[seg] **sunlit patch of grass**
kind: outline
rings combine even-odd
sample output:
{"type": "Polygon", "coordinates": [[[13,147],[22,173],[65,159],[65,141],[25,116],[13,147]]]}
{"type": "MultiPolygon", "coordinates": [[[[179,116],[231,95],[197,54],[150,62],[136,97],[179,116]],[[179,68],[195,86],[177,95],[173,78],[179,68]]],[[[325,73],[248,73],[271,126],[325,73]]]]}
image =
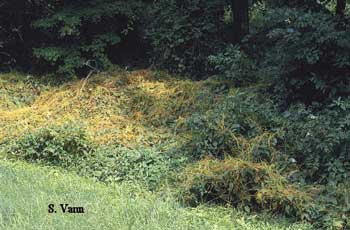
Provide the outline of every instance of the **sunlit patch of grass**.
{"type": "Polygon", "coordinates": [[[202,229],[253,230],[257,229],[272,230],[301,230],[312,229],[308,224],[292,224],[283,219],[260,215],[252,215],[248,216],[240,212],[222,207],[208,207],[186,208],[182,207],[169,195],[148,192],[136,185],[124,184],[106,186],[71,174],[65,174],[56,169],[34,166],[19,162],[13,163],[0,161],[0,178],[2,182],[0,189],[0,228],[8,230],[29,229],[37,230],[60,229],[147,229],[151,230],[158,229],[202,229]],[[66,203],[77,206],[83,206],[86,212],[82,214],[71,214],[63,213],[57,208],[57,213],[48,214],[48,205],[52,203],[57,206],[61,203],[66,203]]]}

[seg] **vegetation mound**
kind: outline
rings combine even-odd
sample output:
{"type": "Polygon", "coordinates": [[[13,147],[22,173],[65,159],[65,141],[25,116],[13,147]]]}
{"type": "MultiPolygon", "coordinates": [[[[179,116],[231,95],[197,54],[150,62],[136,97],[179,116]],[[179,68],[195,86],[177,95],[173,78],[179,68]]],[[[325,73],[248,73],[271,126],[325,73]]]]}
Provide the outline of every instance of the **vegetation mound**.
{"type": "MultiPolygon", "coordinates": [[[[141,184],[148,190],[157,191],[170,187],[186,205],[200,205],[204,203],[226,204],[251,212],[265,211],[298,219],[310,221],[317,226],[348,226],[348,202],[346,198],[349,192],[346,180],[347,155],[321,155],[313,151],[313,158],[298,158],[298,151],[306,146],[309,151],[318,149],[315,140],[323,140],[320,125],[327,124],[330,131],[339,134],[332,122],[327,123],[330,111],[347,109],[345,102],[339,102],[314,115],[304,108],[295,107],[283,115],[273,103],[260,89],[259,85],[236,89],[226,81],[213,78],[197,82],[170,76],[163,72],[144,70],[129,72],[119,70],[111,73],[101,73],[86,79],[71,81],[58,85],[51,82],[15,74],[1,75],[2,100],[0,104],[0,124],[2,128],[0,139],[0,147],[3,157],[63,167],[75,171],[79,174],[107,183],[128,181],[141,184]],[[336,168],[325,168],[321,161],[326,160],[335,164],[342,159],[336,168]],[[305,114],[319,118],[305,121],[305,114]],[[308,130],[299,129],[301,124],[307,124],[308,130]],[[305,136],[303,131],[314,133],[305,136]],[[29,99],[25,95],[35,95],[29,99]]],[[[328,154],[349,140],[342,135],[338,141],[328,142],[328,154]]],[[[346,120],[342,113],[337,113],[338,121],[346,120]]]]}

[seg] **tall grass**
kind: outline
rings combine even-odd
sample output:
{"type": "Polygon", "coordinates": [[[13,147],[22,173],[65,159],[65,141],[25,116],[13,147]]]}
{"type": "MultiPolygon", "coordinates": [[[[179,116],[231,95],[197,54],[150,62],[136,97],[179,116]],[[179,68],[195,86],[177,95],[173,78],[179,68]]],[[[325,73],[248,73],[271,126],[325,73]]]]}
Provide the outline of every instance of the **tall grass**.
{"type": "Polygon", "coordinates": [[[181,207],[170,195],[147,192],[137,185],[125,184],[111,185],[107,186],[72,174],[63,173],[56,169],[34,166],[20,162],[12,163],[0,161],[0,179],[2,183],[0,187],[0,229],[8,230],[31,229],[35,230],[60,229],[64,230],[69,229],[156,229],[235,229],[239,230],[250,229],[280,229],[297,230],[311,229],[309,225],[299,224],[291,224],[283,219],[274,219],[264,216],[247,215],[222,207],[200,207],[193,209],[181,207]],[[82,214],[73,214],[61,213],[59,208],[55,214],[48,213],[48,207],[51,203],[57,205],[61,203],[67,203],[73,206],[84,206],[86,213],[82,214]]]}

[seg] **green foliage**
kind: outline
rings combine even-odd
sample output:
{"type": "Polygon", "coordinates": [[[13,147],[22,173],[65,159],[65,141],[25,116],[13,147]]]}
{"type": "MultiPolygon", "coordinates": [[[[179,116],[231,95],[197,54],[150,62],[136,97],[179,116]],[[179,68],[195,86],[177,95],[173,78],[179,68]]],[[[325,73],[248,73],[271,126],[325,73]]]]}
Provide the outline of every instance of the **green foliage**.
{"type": "Polygon", "coordinates": [[[280,168],[293,171],[297,165],[298,171],[289,178],[301,182],[315,182],[325,184],[343,182],[349,175],[350,167],[349,148],[350,144],[349,109],[349,99],[338,99],[328,106],[321,110],[316,108],[306,108],[302,105],[292,107],[282,113],[280,113],[272,101],[266,100],[267,96],[260,93],[252,93],[252,88],[226,97],[216,106],[202,114],[194,114],[187,120],[186,125],[191,134],[191,138],[187,145],[190,156],[196,159],[207,156],[222,158],[226,155],[248,159],[254,162],[270,162],[277,161],[280,168]]]}
{"type": "Polygon", "coordinates": [[[185,202],[193,205],[197,205],[203,202],[228,203],[235,206],[240,205],[244,207],[246,205],[250,206],[254,201],[255,203],[254,197],[258,190],[262,189],[262,184],[267,180],[269,172],[268,173],[269,168],[259,164],[252,164],[236,159],[225,159],[224,161],[220,161],[208,159],[204,159],[194,166],[186,169],[184,176],[185,177],[183,186],[184,193],[181,194],[185,202]]]}
{"type": "Polygon", "coordinates": [[[105,146],[99,148],[85,161],[79,165],[79,173],[83,175],[89,175],[103,182],[114,182],[129,181],[141,183],[147,186],[147,188],[153,190],[160,186],[163,180],[167,178],[172,170],[181,165],[182,160],[171,159],[155,149],[149,149],[145,148],[141,149],[129,149],[122,147],[105,146]]]}
{"type": "Polygon", "coordinates": [[[305,210],[306,204],[311,205],[310,201],[311,197],[305,193],[298,190],[294,187],[286,185],[285,179],[276,172],[273,167],[263,163],[253,163],[232,158],[227,158],[222,161],[207,159],[200,161],[197,165],[188,168],[184,175],[185,178],[182,187],[183,191],[182,196],[185,202],[193,205],[197,205],[203,202],[220,203],[226,203],[244,208],[247,212],[255,210],[266,209],[290,216],[301,216],[305,210]]]}
{"type": "MultiPolygon", "coordinates": [[[[163,190],[165,185],[170,185],[176,191],[178,183],[184,186],[184,197],[195,204],[206,202],[228,203],[247,210],[263,210],[311,221],[319,230],[326,226],[346,226],[349,210],[348,200],[349,144],[349,99],[341,98],[328,106],[293,106],[281,112],[261,86],[238,89],[230,88],[230,82],[213,79],[195,82],[178,80],[159,73],[154,76],[150,71],[136,71],[131,74],[125,73],[114,73],[106,77],[101,75],[90,78],[83,89],[81,81],[75,81],[61,87],[51,87],[31,78],[26,79],[8,74],[0,82],[5,101],[0,116],[4,129],[2,137],[14,140],[2,145],[14,150],[7,153],[19,159],[61,166],[85,176],[108,183],[120,182],[143,183],[148,190],[163,190]],[[68,120],[86,121],[88,132],[99,147],[92,146],[84,133],[82,140],[73,125],[43,128],[47,123],[59,125],[68,120]],[[34,99],[27,101],[15,98],[26,98],[32,91],[37,93],[34,99]],[[31,130],[39,129],[23,136],[22,125],[31,130]],[[72,148],[65,147],[69,139],[73,140],[72,148]],[[188,166],[187,157],[191,159],[194,166],[188,166]],[[18,99],[20,105],[10,105],[18,99]],[[208,155],[217,158],[207,160],[208,155]],[[114,142],[115,146],[105,146],[114,142]],[[313,200],[303,199],[312,196],[313,200]],[[108,122],[103,121],[107,116],[108,122]]],[[[75,127],[85,133],[84,129],[75,127]]]]}
{"type": "Polygon", "coordinates": [[[271,160],[273,156],[273,147],[276,143],[276,140],[272,133],[265,132],[271,130],[277,130],[278,126],[275,108],[271,103],[263,102],[259,103],[259,96],[255,93],[256,89],[250,88],[251,89],[236,92],[232,95],[227,96],[211,110],[209,110],[203,114],[195,114],[187,120],[187,126],[191,133],[192,138],[189,144],[191,151],[190,153],[192,157],[198,158],[205,156],[223,157],[224,155],[239,156],[254,159],[254,161],[271,160]]]}
{"type": "Polygon", "coordinates": [[[350,103],[349,99],[345,100],[339,98],[327,107],[318,111],[313,111],[302,106],[292,108],[283,114],[288,121],[284,138],[286,144],[281,148],[288,148],[284,151],[300,165],[300,169],[304,178],[309,181],[321,183],[327,183],[336,184],[345,180],[350,176],[350,157],[349,153],[350,149],[350,118],[349,113],[350,107],[350,103]]]}
{"type": "Polygon", "coordinates": [[[319,204],[318,207],[318,212],[315,213],[314,216],[315,228],[322,229],[320,228],[329,229],[348,229],[350,226],[350,199],[349,201],[350,194],[350,190],[349,186],[350,180],[342,184],[338,184],[338,186],[330,185],[324,188],[322,192],[322,196],[320,196],[317,200],[319,204]]]}
{"type": "Polygon", "coordinates": [[[202,203],[227,204],[243,209],[248,212],[265,210],[274,213],[312,222],[317,229],[346,229],[349,224],[350,205],[349,200],[349,189],[346,183],[336,186],[333,185],[325,188],[317,187],[302,187],[296,184],[289,183],[284,176],[279,173],[272,165],[264,163],[254,163],[235,158],[225,158],[224,160],[206,159],[200,161],[186,168],[182,175],[182,179],[180,199],[187,204],[196,206],[202,203]]]}
{"type": "MultiPolygon", "coordinates": [[[[92,70],[97,72],[123,60],[127,56],[137,50],[144,52],[150,47],[151,63],[172,72],[190,75],[198,79],[217,73],[218,78],[198,83],[171,81],[164,74],[158,74],[161,81],[141,71],[136,75],[120,79],[104,78],[74,83],[53,94],[31,79],[15,82],[10,78],[0,81],[1,106],[0,119],[5,131],[0,133],[1,138],[8,136],[7,141],[1,144],[10,156],[20,159],[65,167],[104,182],[140,182],[151,190],[155,190],[172,178],[178,179],[173,173],[178,173],[187,162],[187,157],[195,162],[183,171],[180,183],[184,202],[196,205],[206,202],[228,204],[250,211],[264,210],[313,222],[316,229],[348,229],[350,222],[349,184],[350,173],[350,98],[350,32],[349,5],[344,17],[334,16],[335,1],[275,0],[255,1],[251,11],[251,34],[238,45],[228,45],[229,37],[227,30],[231,19],[229,1],[223,0],[208,1],[200,0],[119,1],[111,0],[66,1],[62,4],[49,1],[4,0],[0,5],[0,70],[15,66],[61,75],[85,75],[92,70]],[[31,130],[48,123],[66,119],[67,111],[78,111],[71,119],[88,119],[90,133],[96,134],[93,139],[102,145],[96,148],[91,143],[84,128],[73,124],[45,127],[22,135],[22,127],[31,130]],[[267,85],[270,96],[256,89],[252,84],[267,85]],[[248,87],[243,90],[230,89],[231,85],[248,87]],[[50,106],[44,107],[46,100],[52,99],[50,106]],[[106,143],[119,143],[114,146],[105,146],[106,143]],[[61,109],[52,110],[52,105],[61,109]]],[[[10,219],[0,209],[0,227],[4,217],[10,219]]]]}
{"type": "Polygon", "coordinates": [[[207,1],[199,0],[188,0],[182,1],[170,0],[162,0],[156,2],[153,8],[149,23],[146,29],[146,38],[149,40],[152,47],[152,60],[155,65],[163,67],[172,72],[192,75],[201,78],[208,74],[209,69],[207,57],[222,48],[225,37],[224,18],[224,8],[226,4],[224,0],[207,1]]]}
{"type": "Polygon", "coordinates": [[[49,70],[65,75],[72,75],[78,73],[83,73],[89,70],[101,70],[110,67],[115,56],[111,51],[120,52],[120,46],[133,36],[136,36],[134,31],[136,30],[138,19],[138,11],[142,6],[139,1],[134,1],[126,3],[122,1],[114,1],[90,0],[83,3],[80,1],[73,1],[66,4],[59,10],[49,17],[46,17],[33,23],[34,28],[39,29],[44,36],[41,46],[34,49],[34,56],[50,66],[49,70]]]}
{"type": "Polygon", "coordinates": [[[93,148],[88,140],[85,129],[83,127],[72,124],[66,124],[61,126],[54,126],[40,129],[33,132],[29,132],[19,138],[7,143],[6,149],[9,154],[17,158],[27,160],[33,162],[40,162],[52,165],[58,165],[68,167],[75,164],[87,156],[93,148]]]}
{"type": "Polygon", "coordinates": [[[275,6],[282,7],[286,6],[291,7],[297,7],[309,10],[318,11],[325,10],[324,4],[333,0],[320,0],[322,1],[314,0],[266,0],[266,1],[270,6],[277,7],[275,6]]]}
{"type": "Polygon", "coordinates": [[[350,71],[350,47],[347,41],[350,39],[349,24],[346,20],[340,21],[332,15],[323,13],[306,12],[301,10],[295,9],[281,8],[266,10],[264,15],[265,21],[260,25],[264,25],[257,34],[253,35],[248,39],[246,49],[252,55],[259,58],[261,68],[264,68],[270,72],[267,81],[272,81],[274,94],[288,103],[299,101],[309,104],[315,101],[322,102],[328,102],[340,96],[349,95],[350,91],[349,87],[350,71]],[[260,46],[252,46],[258,42],[260,46]]]}
{"type": "Polygon", "coordinates": [[[212,64],[219,74],[227,79],[231,81],[237,86],[242,86],[246,85],[251,84],[257,81],[257,77],[258,75],[257,70],[258,70],[254,60],[250,59],[244,52],[241,52],[238,46],[228,45],[224,52],[209,57],[210,64],[212,64]]]}
{"type": "MultiPolygon", "coordinates": [[[[237,203],[244,207],[248,205],[249,210],[254,209],[265,209],[278,213],[311,221],[319,228],[339,229],[334,226],[344,226],[348,224],[349,203],[346,198],[349,193],[346,189],[350,175],[349,140],[349,99],[339,99],[322,109],[317,105],[307,108],[303,105],[296,105],[283,112],[278,111],[271,101],[266,100],[267,96],[260,93],[254,94],[250,88],[248,91],[226,96],[217,106],[203,114],[195,114],[188,120],[187,125],[191,132],[192,138],[189,143],[189,154],[195,158],[201,158],[209,155],[224,160],[205,160],[184,172],[185,200],[192,204],[197,204],[202,202],[237,203]],[[246,160],[248,165],[260,165],[272,162],[281,172],[278,182],[270,183],[274,175],[268,174],[265,181],[258,184],[263,186],[249,198],[242,196],[237,198],[241,190],[244,194],[248,194],[245,187],[229,186],[232,181],[245,179],[240,173],[246,171],[245,166],[237,166],[242,159],[246,160]],[[303,198],[317,194],[319,198],[315,202],[303,198]],[[303,190],[296,189],[300,186],[312,185],[309,189],[303,190]],[[227,159],[227,155],[239,158],[231,161],[227,159]]],[[[255,179],[250,178],[248,182],[253,183],[255,179]]],[[[262,177],[252,173],[257,179],[262,177]]],[[[241,186],[250,183],[242,182],[241,186]]]]}

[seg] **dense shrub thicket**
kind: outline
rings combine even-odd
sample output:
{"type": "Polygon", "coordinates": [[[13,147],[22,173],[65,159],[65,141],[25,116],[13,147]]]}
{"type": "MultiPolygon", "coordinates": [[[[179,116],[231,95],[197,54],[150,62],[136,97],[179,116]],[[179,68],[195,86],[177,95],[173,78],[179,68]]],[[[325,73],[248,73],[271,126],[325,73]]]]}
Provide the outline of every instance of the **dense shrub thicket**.
{"type": "MultiPolygon", "coordinates": [[[[141,72],[137,76],[105,79],[69,85],[51,104],[61,108],[56,117],[64,117],[68,107],[81,119],[87,119],[93,133],[96,129],[100,138],[108,138],[108,146],[96,146],[89,140],[85,129],[74,126],[47,127],[29,132],[15,139],[1,143],[9,155],[25,160],[79,169],[81,174],[88,175],[105,182],[122,181],[140,181],[155,190],[164,179],[186,167],[182,174],[171,181],[179,188],[183,201],[194,206],[204,202],[225,203],[243,208],[247,211],[264,209],[315,223],[316,228],[347,229],[350,224],[349,180],[350,176],[350,29],[349,4],[339,9],[341,1],[286,1],[282,0],[250,1],[251,32],[236,44],[231,44],[232,9],[230,1],[220,0],[211,1],[195,0],[124,1],[110,0],[69,1],[60,2],[16,0],[0,3],[0,70],[16,68],[66,76],[87,76],[88,72],[107,69],[114,64],[132,64],[136,56],[156,67],[200,79],[215,75],[207,81],[194,82],[188,81],[173,81],[161,74],[156,78],[141,72]],[[100,120],[105,116],[109,118],[108,123],[100,120]],[[18,11],[14,3],[23,6],[18,11]],[[160,133],[150,135],[151,129],[160,133]],[[117,142],[122,135],[123,142],[117,142]]],[[[14,111],[1,111],[0,120],[5,127],[4,136],[19,129],[7,123],[25,116],[26,112],[35,110],[34,105],[28,110],[16,111],[16,102],[28,107],[41,94],[39,83],[28,92],[13,92],[4,85],[14,82],[10,79],[0,83],[3,102],[0,108],[14,111]],[[37,92],[34,97],[23,100],[29,92],[37,92]]],[[[39,120],[32,124],[28,118],[21,124],[30,129],[42,123],[55,110],[48,106],[47,110],[36,110],[39,120]]],[[[44,96],[37,105],[43,105],[44,96]]]]}
{"type": "Polygon", "coordinates": [[[267,208],[278,213],[283,213],[291,217],[306,215],[307,208],[311,208],[312,202],[310,202],[312,198],[309,194],[302,192],[295,187],[288,185],[283,177],[272,167],[264,163],[254,163],[232,158],[227,158],[221,161],[210,159],[205,159],[198,162],[198,164],[187,168],[184,174],[182,199],[187,203],[194,205],[204,202],[217,203],[230,203],[231,205],[240,207],[250,211],[267,208]]]}
{"type": "Polygon", "coordinates": [[[273,131],[278,128],[276,108],[270,103],[264,102],[258,103],[259,99],[256,94],[250,92],[257,90],[252,88],[248,91],[236,92],[235,94],[227,96],[222,102],[204,114],[193,114],[188,120],[186,126],[192,131],[192,139],[189,144],[191,151],[191,156],[199,158],[207,155],[219,158],[223,158],[226,155],[237,157],[238,156],[257,162],[264,161],[270,161],[273,157],[273,151],[267,147],[275,145],[276,139],[269,131],[273,131]]]}
{"type": "Polygon", "coordinates": [[[91,70],[101,70],[109,68],[113,64],[133,65],[148,62],[173,72],[195,76],[201,78],[207,77],[210,69],[208,62],[208,56],[222,49],[224,45],[230,38],[228,21],[227,1],[223,0],[207,1],[196,0],[178,1],[158,1],[154,3],[148,1],[136,0],[130,1],[100,0],[78,1],[68,1],[60,4],[56,2],[18,0],[23,6],[23,12],[15,12],[16,6],[9,1],[0,7],[4,19],[1,27],[1,45],[4,50],[1,54],[1,62],[9,67],[23,67],[24,69],[50,73],[55,72],[61,75],[70,76],[77,74],[85,75],[91,70]],[[24,60],[31,60],[30,64],[24,60]],[[6,21],[11,19],[16,21],[6,21]]]}
{"type": "Polygon", "coordinates": [[[339,99],[322,108],[302,105],[295,105],[282,112],[267,93],[263,94],[260,89],[265,87],[230,88],[229,84],[213,79],[197,82],[169,79],[165,81],[166,75],[157,73],[152,76],[140,76],[145,71],[139,71],[132,75],[100,75],[91,78],[84,90],[79,80],[55,87],[45,86],[34,79],[26,79],[27,85],[36,85],[35,90],[42,89],[41,95],[24,104],[20,98],[30,92],[22,91],[21,80],[13,76],[1,82],[2,90],[10,101],[1,101],[0,120],[2,127],[0,151],[14,158],[73,169],[83,176],[88,176],[107,183],[122,181],[140,182],[152,191],[167,183],[173,186],[175,191],[179,190],[180,199],[188,204],[196,205],[205,202],[230,204],[249,211],[267,210],[276,213],[311,221],[321,227],[337,225],[346,227],[350,205],[348,201],[349,191],[349,99],[339,99]],[[61,125],[63,120],[74,120],[85,123],[87,129],[73,124],[61,125]],[[46,127],[49,122],[57,125],[46,127]]]}
{"type": "Polygon", "coordinates": [[[68,167],[68,166],[76,164],[81,160],[87,157],[93,148],[88,139],[85,129],[79,126],[70,124],[64,124],[66,125],[43,128],[33,132],[29,132],[20,138],[10,142],[12,143],[7,146],[7,151],[12,155],[18,158],[34,162],[40,162],[68,167]]]}
{"type": "Polygon", "coordinates": [[[138,25],[143,21],[142,17],[145,7],[142,0],[126,1],[102,0],[74,1],[16,0],[18,1],[6,1],[0,5],[1,18],[0,31],[0,61],[2,71],[11,68],[15,68],[28,71],[51,73],[57,73],[64,76],[85,75],[92,70],[101,70],[110,67],[112,63],[125,64],[125,62],[140,62],[140,57],[145,58],[145,46],[141,39],[142,33],[138,31],[138,25]]]}
{"type": "Polygon", "coordinates": [[[344,227],[349,225],[349,219],[350,204],[347,198],[350,193],[348,185],[350,176],[349,133],[349,99],[338,99],[322,109],[308,108],[301,104],[293,106],[282,112],[271,102],[257,98],[261,93],[252,96],[250,88],[248,92],[228,96],[216,107],[204,114],[194,114],[189,119],[187,125],[191,131],[192,137],[188,143],[187,149],[192,157],[202,159],[198,165],[190,166],[184,174],[184,181],[182,197],[188,203],[193,205],[203,202],[226,203],[257,210],[263,208],[314,222],[318,228],[325,228],[336,229],[335,225],[344,227]],[[266,174],[266,165],[272,164],[278,169],[278,174],[266,174]],[[208,155],[217,159],[207,159],[208,155]]]}
{"type": "Polygon", "coordinates": [[[161,186],[163,181],[169,178],[170,172],[175,170],[177,166],[182,164],[182,159],[172,159],[167,155],[155,148],[151,148],[129,149],[122,146],[106,146],[95,149],[97,150],[86,160],[79,165],[79,173],[84,176],[90,176],[97,179],[97,180],[109,183],[112,182],[129,181],[134,182],[136,181],[141,183],[151,190],[155,190],[161,186]]]}
{"type": "Polygon", "coordinates": [[[286,154],[295,159],[297,164],[300,164],[300,170],[299,174],[307,181],[316,182],[322,184],[336,184],[348,180],[350,169],[350,157],[349,153],[350,141],[349,105],[350,99],[338,99],[323,109],[318,111],[313,111],[302,106],[298,106],[289,110],[283,114],[288,121],[288,125],[285,130],[284,137],[285,142],[286,154]]]}
{"type": "Polygon", "coordinates": [[[151,12],[150,24],[146,28],[146,37],[150,42],[152,49],[151,53],[152,61],[155,65],[165,68],[172,72],[184,74],[189,74],[198,78],[202,78],[207,75],[210,67],[208,64],[208,56],[223,48],[225,39],[229,39],[224,21],[226,1],[222,0],[209,1],[195,0],[175,1],[177,0],[162,0],[157,2],[154,8],[151,12]]]}
{"type": "Polygon", "coordinates": [[[215,69],[220,74],[221,78],[225,79],[231,82],[236,86],[246,86],[257,82],[257,80],[262,78],[261,76],[263,73],[257,67],[256,61],[255,61],[242,51],[241,51],[239,46],[228,45],[225,49],[217,54],[209,56],[208,60],[211,67],[215,69]]]}
{"type": "Polygon", "coordinates": [[[281,97],[288,102],[301,101],[310,105],[313,101],[323,102],[335,99],[340,96],[344,96],[349,95],[350,53],[350,47],[348,42],[350,38],[350,25],[347,21],[339,20],[333,16],[322,13],[316,13],[285,9],[269,10],[265,18],[273,18],[274,27],[265,33],[264,37],[271,42],[263,56],[265,57],[262,65],[271,70],[269,77],[273,82],[273,90],[274,94],[281,97]],[[270,66],[274,66],[275,70],[273,71],[270,66]]]}
{"type": "Polygon", "coordinates": [[[102,70],[112,66],[112,61],[121,63],[123,60],[117,60],[124,57],[120,53],[125,53],[125,58],[133,52],[137,52],[136,48],[129,47],[129,50],[125,51],[125,46],[134,41],[138,35],[136,30],[140,21],[139,17],[142,6],[141,2],[133,1],[127,4],[122,1],[111,1],[91,0],[89,1],[76,1],[65,4],[62,8],[49,17],[38,20],[33,23],[33,27],[39,30],[43,33],[42,41],[39,47],[34,47],[33,52],[34,57],[47,64],[47,68],[60,74],[71,75],[78,74],[82,72],[86,74],[92,70],[102,70]]]}
{"type": "Polygon", "coordinates": [[[349,99],[341,99],[333,101],[333,103],[321,110],[314,110],[301,105],[295,105],[281,114],[273,103],[266,100],[262,102],[257,95],[250,92],[242,92],[228,97],[217,106],[203,114],[195,114],[190,117],[186,125],[192,134],[192,138],[188,145],[191,150],[191,156],[198,158],[210,156],[222,159],[226,156],[237,157],[255,162],[274,162],[278,161],[281,166],[291,163],[298,165],[300,171],[291,177],[300,182],[316,182],[322,184],[333,183],[337,184],[347,179],[350,171],[349,140],[349,99]]]}

